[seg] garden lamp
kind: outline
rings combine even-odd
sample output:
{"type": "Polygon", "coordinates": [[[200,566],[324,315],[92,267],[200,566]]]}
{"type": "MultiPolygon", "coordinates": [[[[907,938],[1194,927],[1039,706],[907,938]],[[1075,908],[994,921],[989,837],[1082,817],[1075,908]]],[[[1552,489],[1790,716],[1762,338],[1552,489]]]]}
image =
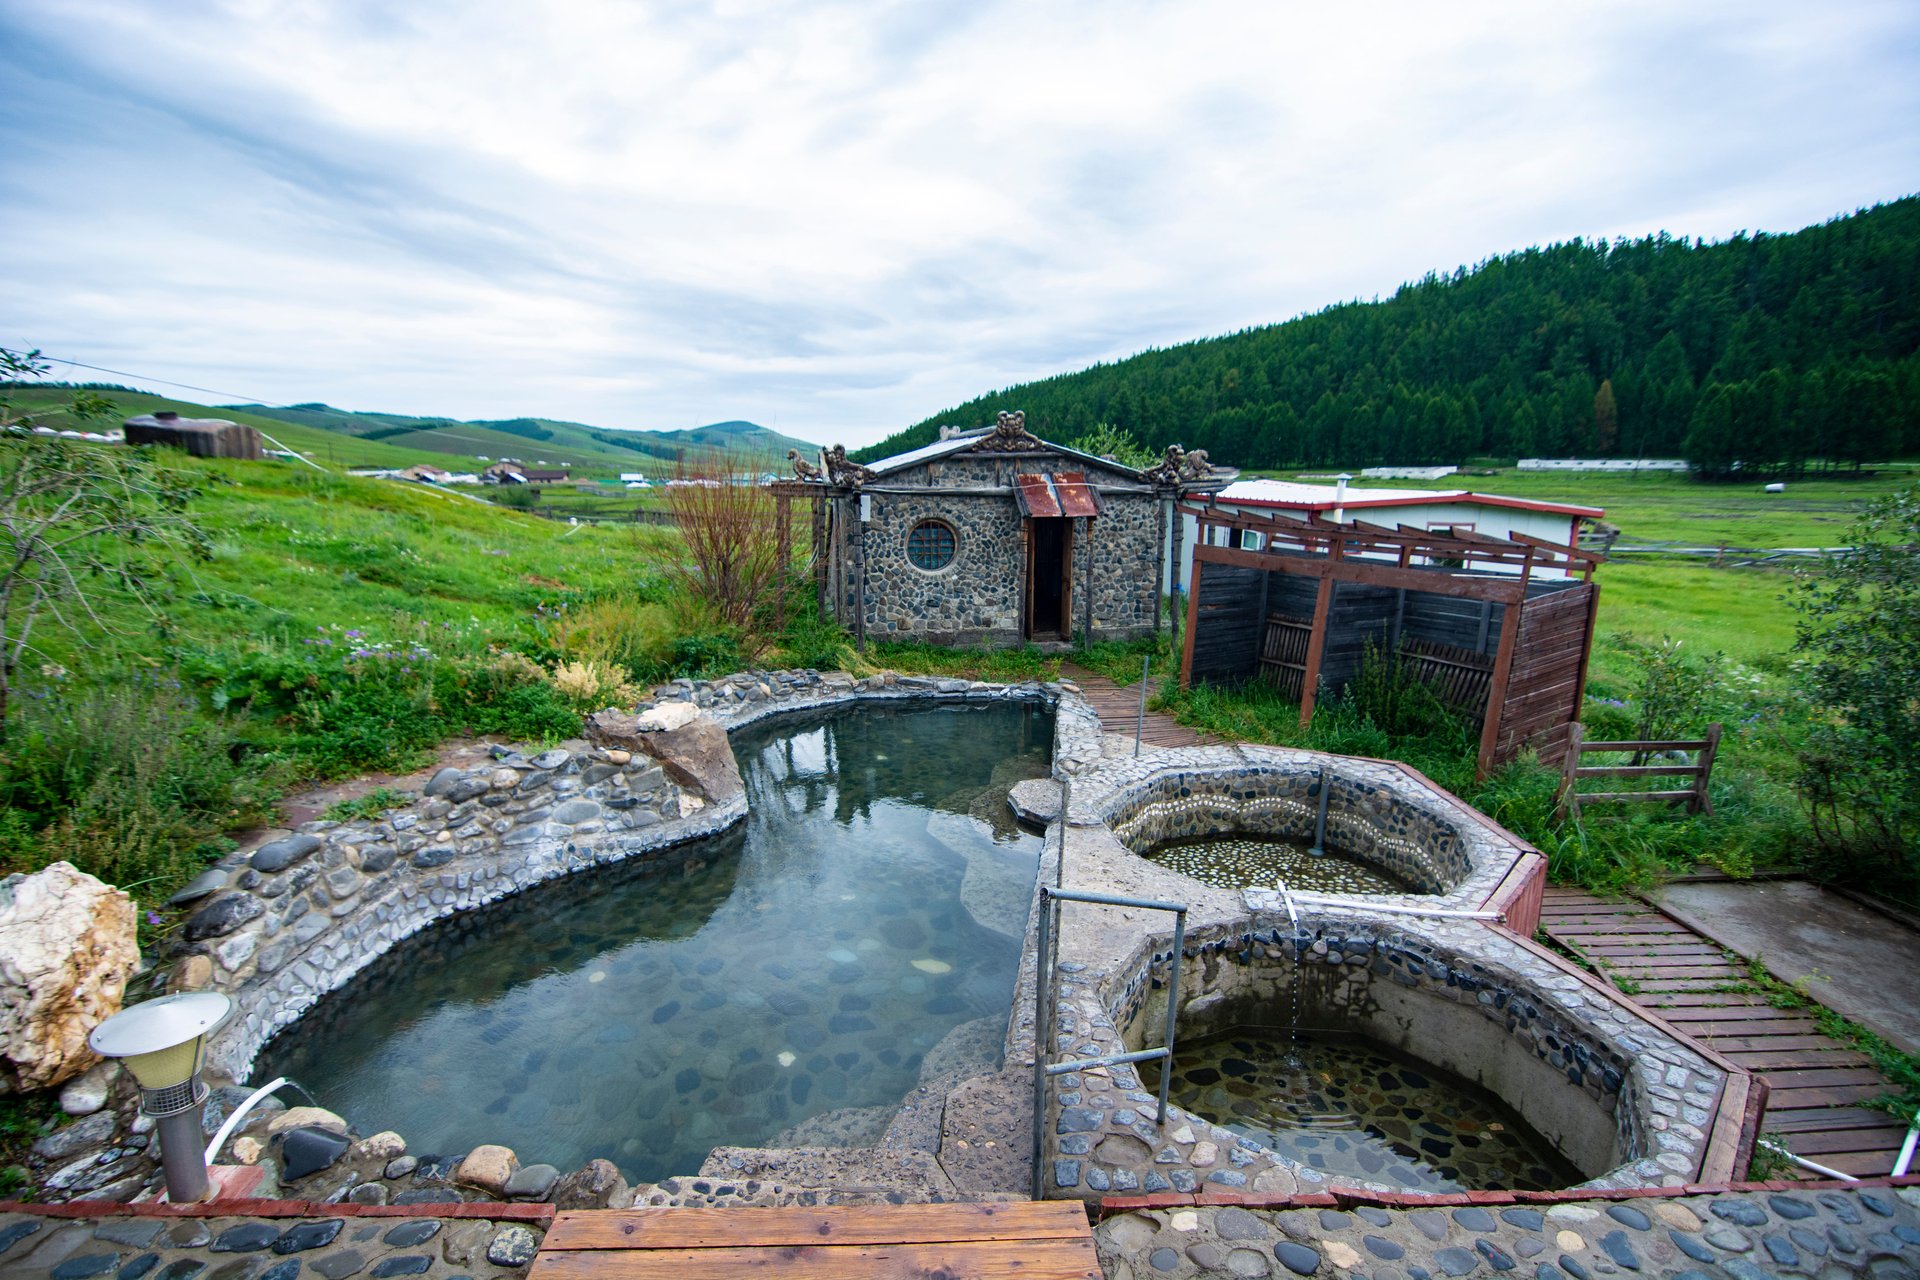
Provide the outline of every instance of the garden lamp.
{"type": "Polygon", "coordinates": [[[208,1088],[198,1077],[204,1063],[207,1034],[227,1017],[232,1005],[229,997],[210,991],[160,997],[127,1008],[98,1025],[88,1037],[89,1046],[103,1056],[121,1060],[141,1087],[141,1113],[155,1120],[169,1200],[177,1204],[198,1202],[208,1197],[209,1179],[202,1146],[201,1115],[208,1088]]]}

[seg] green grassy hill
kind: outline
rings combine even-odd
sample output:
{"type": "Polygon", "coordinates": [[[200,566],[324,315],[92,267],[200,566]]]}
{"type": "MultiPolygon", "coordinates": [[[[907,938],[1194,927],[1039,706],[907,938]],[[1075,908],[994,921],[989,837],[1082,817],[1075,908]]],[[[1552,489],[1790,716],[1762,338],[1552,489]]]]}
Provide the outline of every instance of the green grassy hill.
{"type": "Polygon", "coordinates": [[[514,456],[529,464],[571,468],[592,476],[612,477],[622,471],[659,471],[686,454],[725,454],[758,458],[782,457],[789,447],[810,455],[819,447],[776,433],[752,423],[738,420],[675,431],[622,430],[546,418],[463,421],[371,412],[352,412],[317,403],[286,407],[243,405],[220,407],[217,412],[230,416],[245,414],[400,447],[469,458],[514,456]]]}

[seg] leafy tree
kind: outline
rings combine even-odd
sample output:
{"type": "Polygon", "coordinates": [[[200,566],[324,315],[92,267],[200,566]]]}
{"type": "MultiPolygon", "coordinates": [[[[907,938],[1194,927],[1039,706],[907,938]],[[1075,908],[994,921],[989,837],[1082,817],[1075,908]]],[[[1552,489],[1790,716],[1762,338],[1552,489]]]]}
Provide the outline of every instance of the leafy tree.
{"type": "Polygon", "coordinates": [[[1891,877],[1911,895],[1920,884],[1920,660],[1920,485],[1871,504],[1849,534],[1850,549],[1828,560],[1821,571],[1800,574],[1790,598],[1800,617],[1795,651],[1802,656],[1804,689],[1816,710],[1816,724],[1800,754],[1797,787],[1810,816],[1815,842],[1834,870],[1856,878],[1891,877]]]}
{"type": "MultiPolygon", "coordinates": [[[[191,477],[157,464],[148,450],[24,434],[10,404],[0,403],[0,734],[4,734],[8,705],[25,663],[44,656],[34,643],[36,629],[48,622],[81,635],[111,626],[99,611],[112,596],[154,611],[167,584],[167,570],[178,556],[209,558],[208,538],[188,516],[185,508],[199,490],[191,477]]],[[[43,375],[47,367],[36,352],[0,352],[0,368],[14,381],[43,375]]],[[[83,419],[110,410],[110,403],[77,398],[69,411],[83,419]]]]}
{"type": "Polygon", "coordinates": [[[1142,469],[1153,466],[1157,460],[1154,453],[1137,442],[1130,431],[1108,422],[1099,422],[1085,434],[1067,443],[1069,447],[1094,456],[1109,458],[1127,467],[1142,469]]]}

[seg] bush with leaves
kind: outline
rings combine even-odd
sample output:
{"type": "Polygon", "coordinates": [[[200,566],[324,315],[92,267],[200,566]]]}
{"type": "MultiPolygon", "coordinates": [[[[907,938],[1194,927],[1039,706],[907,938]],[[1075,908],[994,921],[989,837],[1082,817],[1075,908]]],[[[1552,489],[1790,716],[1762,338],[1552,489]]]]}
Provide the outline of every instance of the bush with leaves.
{"type": "Polygon", "coordinates": [[[1816,714],[1800,756],[1796,785],[1809,815],[1815,844],[1830,874],[1874,882],[1913,897],[1920,888],[1920,656],[1920,485],[1871,504],[1848,535],[1849,549],[1828,558],[1819,571],[1799,574],[1789,598],[1800,617],[1795,648],[1802,687],[1816,714]]]}

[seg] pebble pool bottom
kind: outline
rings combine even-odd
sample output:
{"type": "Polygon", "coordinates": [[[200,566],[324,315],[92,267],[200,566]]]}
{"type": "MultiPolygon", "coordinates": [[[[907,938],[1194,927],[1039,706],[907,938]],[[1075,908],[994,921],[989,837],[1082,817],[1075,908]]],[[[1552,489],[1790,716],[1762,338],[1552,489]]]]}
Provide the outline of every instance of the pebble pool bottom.
{"type": "Polygon", "coordinates": [[[752,812],[731,834],[554,882],[440,923],[401,943],[292,1026],[263,1051],[254,1080],[286,1074],[365,1133],[396,1129],[416,1154],[454,1155],[493,1142],[565,1172],[603,1156],[637,1182],[696,1173],[712,1146],[870,1145],[920,1080],[955,1068],[992,1069],[1000,1059],[1041,840],[1017,828],[1004,800],[1011,783],[1049,772],[1053,715],[1043,705],[1010,703],[852,709],[738,732],[734,741],[752,812]]]}
{"type": "MultiPolygon", "coordinates": [[[[1182,1108],[1337,1180],[1359,1180],[1412,1191],[1561,1190],[1583,1181],[1585,1176],[1491,1093],[1359,1037],[1302,1034],[1291,1046],[1285,1029],[1239,1029],[1178,1042],[1170,1098],[1182,1108]]],[[[1158,1088],[1157,1063],[1144,1064],[1149,1088],[1158,1088]]]]}
{"type": "Polygon", "coordinates": [[[1271,838],[1232,836],[1173,841],[1157,845],[1145,855],[1150,861],[1218,888],[1236,890],[1250,887],[1273,888],[1283,880],[1290,889],[1305,892],[1352,894],[1403,894],[1417,891],[1401,880],[1350,857],[1331,851],[1315,857],[1309,853],[1310,842],[1271,838]]]}

